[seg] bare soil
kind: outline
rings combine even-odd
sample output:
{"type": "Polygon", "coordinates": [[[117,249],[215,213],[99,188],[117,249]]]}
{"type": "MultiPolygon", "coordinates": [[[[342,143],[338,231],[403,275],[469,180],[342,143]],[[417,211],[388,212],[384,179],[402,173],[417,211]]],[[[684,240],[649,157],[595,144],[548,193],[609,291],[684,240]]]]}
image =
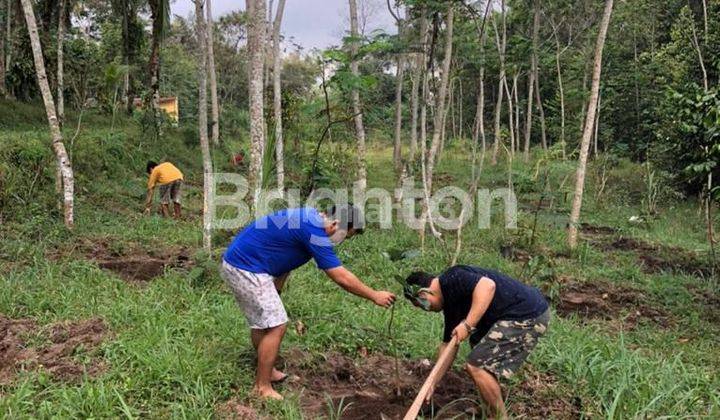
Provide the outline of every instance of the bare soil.
{"type": "Polygon", "coordinates": [[[108,334],[107,327],[103,321],[97,318],[79,321],[53,323],[47,326],[39,327],[35,320],[29,318],[12,319],[0,314],[0,384],[11,383],[19,371],[24,370],[45,369],[56,380],[70,381],[80,378],[85,374],[92,376],[104,370],[103,360],[94,356],[95,350],[108,334]]]}
{"type": "Polygon", "coordinates": [[[190,257],[191,253],[187,248],[174,246],[155,246],[147,249],[140,244],[123,242],[108,237],[100,238],[84,238],[64,249],[51,250],[47,255],[49,259],[56,260],[67,258],[77,258],[78,254],[87,259],[93,261],[101,268],[113,272],[121,278],[129,282],[140,284],[145,283],[161,275],[169,268],[191,269],[194,263],[190,257]]]}
{"type": "Polygon", "coordinates": [[[563,286],[559,297],[555,305],[557,313],[562,316],[568,316],[575,314],[586,319],[601,319],[619,322],[624,329],[634,329],[640,321],[651,321],[661,326],[666,327],[673,325],[673,319],[669,313],[660,308],[652,306],[653,302],[642,292],[636,289],[606,282],[588,282],[582,283],[572,282],[563,286]]]}
{"type": "Polygon", "coordinates": [[[649,243],[644,241],[622,236],[618,237],[612,236],[617,232],[613,228],[584,225],[581,231],[589,237],[592,245],[605,252],[619,251],[634,252],[645,273],[652,274],[669,272],[707,278],[713,276],[713,267],[709,260],[701,258],[695,253],[682,248],[649,243]]]}
{"type": "Polygon", "coordinates": [[[704,287],[700,287],[696,285],[688,285],[687,287],[693,297],[693,300],[704,309],[703,314],[704,318],[713,323],[720,323],[720,311],[717,309],[720,308],[720,292],[714,292],[704,287]]]}
{"type": "MultiPolygon", "coordinates": [[[[399,361],[399,382],[395,375],[395,359],[386,355],[372,354],[354,360],[338,353],[312,356],[294,348],[285,354],[283,367],[288,374],[300,376],[297,380],[283,386],[299,394],[300,409],[307,418],[326,418],[341,411],[341,419],[401,419],[410,406],[433,366],[429,360],[409,360],[403,359],[399,361]]],[[[510,389],[510,412],[516,418],[545,418],[572,419],[579,418],[580,402],[563,394],[554,375],[535,371],[529,365],[524,371],[524,379],[510,389]]],[[[425,406],[422,413],[427,417],[444,419],[455,418],[482,417],[482,404],[476,388],[469,377],[463,372],[451,370],[446,375],[436,389],[432,406],[425,406]]],[[[261,418],[250,402],[234,398],[216,407],[216,413],[220,418],[251,419],[261,418]]]]}

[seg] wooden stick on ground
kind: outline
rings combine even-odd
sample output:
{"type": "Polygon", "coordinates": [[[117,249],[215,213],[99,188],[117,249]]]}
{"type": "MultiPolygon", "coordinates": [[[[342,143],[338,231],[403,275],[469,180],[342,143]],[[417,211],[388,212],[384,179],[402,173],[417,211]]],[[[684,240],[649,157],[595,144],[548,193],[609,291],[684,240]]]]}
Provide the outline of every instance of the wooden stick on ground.
{"type": "Polygon", "coordinates": [[[433,385],[438,383],[441,378],[440,373],[443,369],[441,368],[446,364],[448,360],[454,353],[459,344],[456,337],[453,337],[449,344],[445,348],[438,358],[438,360],[423,384],[413,403],[403,418],[405,420],[415,420],[424,402],[426,396],[429,390],[433,385]]]}

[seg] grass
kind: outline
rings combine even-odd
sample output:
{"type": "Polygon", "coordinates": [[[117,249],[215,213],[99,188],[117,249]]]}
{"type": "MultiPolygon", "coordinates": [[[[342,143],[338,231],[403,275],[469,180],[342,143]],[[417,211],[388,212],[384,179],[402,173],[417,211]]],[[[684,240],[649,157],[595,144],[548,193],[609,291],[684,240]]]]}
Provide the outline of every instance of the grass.
{"type": "MultiPolygon", "coordinates": [[[[191,282],[186,272],[173,270],[143,286],[129,284],[82,257],[71,244],[105,237],[120,248],[138,243],[146,248],[184,246],[194,251],[200,247],[200,191],[192,185],[187,194],[190,219],[179,222],[141,216],[144,159],[166,150],[170,158],[178,160],[191,181],[201,179],[197,150],[177,137],[164,146],[144,144],[132,122],[122,121],[114,134],[101,124],[92,124],[77,138],[74,153],[86,160],[78,165],[77,229],[66,232],[54,214],[31,209],[20,219],[10,220],[0,227],[0,313],[10,317],[34,317],[42,325],[60,320],[102,317],[112,332],[99,351],[109,367],[103,374],[74,383],[60,382],[41,372],[23,372],[13,383],[0,386],[0,416],[7,418],[147,417],[212,418],[217,405],[237,395],[246,395],[252,384],[252,355],[244,318],[214,270],[209,270],[204,282],[191,282]],[[56,250],[68,251],[59,259],[48,258],[56,250]]],[[[582,281],[609,281],[639,288],[675,317],[675,324],[665,329],[643,323],[635,330],[617,332],[602,322],[554,316],[548,335],[529,359],[535,370],[557,376],[560,388],[580,399],[584,416],[602,418],[697,417],[716,418],[720,415],[720,357],[717,352],[719,325],[705,320],[705,308],[692,298],[687,285],[713,289],[714,281],[681,275],[643,273],[632,253],[606,253],[585,244],[567,258],[554,260],[554,272],[582,281]]],[[[390,314],[343,292],[310,264],[292,274],[284,299],[292,323],[300,320],[308,329],[301,337],[290,327],[283,346],[321,353],[332,349],[354,355],[361,349],[393,354],[386,330],[390,314]]],[[[617,227],[625,235],[707,253],[701,220],[693,202],[672,203],[647,224],[633,224],[627,219],[640,213],[640,200],[611,192],[622,187],[612,184],[608,196],[596,202],[591,178],[583,213],[584,221],[617,227]]],[[[383,250],[419,248],[417,233],[399,225],[388,232],[372,229],[340,246],[339,254],[344,263],[372,287],[399,290],[392,276],[419,267],[438,272],[448,264],[445,250],[431,238],[422,257],[393,263],[382,255],[383,250]]],[[[523,274],[523,264],[501,258],[498,247],[509,242],[522,243],[533,216],[524,210],[517,231],[506,231],[498,216],[489,229],[466,228],[460,262],[496,268],[516,276],[523,274]]],[[[442,316],[425,315],[402,301],[395,307],[393,332],[400,357],[433,357],[442,332],[442,316]]],[[[436,173],[449,175],[447,183],[464,186],[470,181],[467,157],[460,145],[453,145],[441,161],[436,173]]],[[[370,186],[395,187],[389,149],[375,146],[369,152],[370,186]]],[[[536,245],[566,253],[563,230],[545,213],[538,228],[536,245]]],[[[266,407],[268,416],[299,419],[298,397],[292,395],[284,402],[266,407]]],[[[517,161],[513,170],[529,182],[518,194],[521,205],[537,197],[531,171],[517,161]]],[[[482,184],[489,187],[505,185],[504,163],[494,168],[486,166],[482,184]]],[[[30,118],[19,128],[6,132],[18,139],[45,135],[29,125],[42,123],[30,118]]],[[[557,186],[573,165],[553,164],[550,184],[557,186]]],[[[568,203],[557,202],[557,209],[567,214],[568,203]]],[[[329,409],[336,414],[342,413],[342,403],[329,409]]],[[[543,287],[541,279],[522,279],[543,287]]],[[[218,261],[220,248],[212,256],[218,261]]]]}

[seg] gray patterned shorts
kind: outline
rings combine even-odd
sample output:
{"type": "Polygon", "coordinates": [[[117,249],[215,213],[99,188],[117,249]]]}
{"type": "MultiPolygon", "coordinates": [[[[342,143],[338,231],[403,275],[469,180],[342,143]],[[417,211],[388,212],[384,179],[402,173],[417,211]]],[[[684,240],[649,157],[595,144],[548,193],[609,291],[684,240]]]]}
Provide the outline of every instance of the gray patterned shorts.
{"type": "Polygon", "coordinates": [[[180,204],[181,188],[184,180],[179,179],[168,183],[159,185],[159,192],[161,204],[170,204],[170,201],[180,204]]]}
{"type": "Polygon", "coordinates": [[[521,321],[503,320],[497,321],[473,349],[466,360],[470,365],[482,368],[492,373],[498,378],[508,378],[515,374],[537,343],[538,339],[546,332],[550,318],[550,308],[541,315],[535,318],[521,321]]]}
{"type": "Polygon", "coordinates": [[[238,304],[242,309],[251,329],[266,329],[282,325],[288,322],[288,318],[284,306],[276,289],[273,276],[265,273],[254,273],[234,267],[223,260],[220,270],[221,275],[232,291],[238,304]]]}

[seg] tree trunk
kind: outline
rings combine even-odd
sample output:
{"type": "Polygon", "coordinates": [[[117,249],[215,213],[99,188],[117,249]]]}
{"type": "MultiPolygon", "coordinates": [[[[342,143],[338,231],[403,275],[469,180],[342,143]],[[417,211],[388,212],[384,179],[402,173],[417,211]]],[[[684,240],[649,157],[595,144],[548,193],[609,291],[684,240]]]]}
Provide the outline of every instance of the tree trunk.
{"type": "Polygon", "coordinates": [[[163,25],[163,12],[161,9],[161,2],[164,0],[150,0],[149,3],[151,9],[152,31],[151,52],[149,60],[148,70],[150,77],[150,87],[151,91],[150,102],[153,114],[154,126],[156,131],[155,135],[159,137],[160,133],[160,94],[159,90],[160,76],[160,60],[159,56],[163,25]]]}
{"type": "Polygon", "coordinates": [[[555,35],[556,47],[556,69],[557,73],[560,102],[561,125],[560,140],[563,160],[566,160],[566,120],[565,101],[563,81],[561,66],[561,52],[559,38],[556,31],[555,35]]]}
{"type": "Polygon", "coordinates": [[[506,82],[505,56],[507,41],[507,30],[506,19],[505,0],[501,0],[502,35],[500,35],[498,30],[497,23],[493,17],[493,23],[500,64],[499,85],[498,84],[497,101],[495,111],[494,126],[495,136],[491,161],[491,165],[496,165],[500,142],[502,141],[501,134],[500,123],[503,98],[504,93],[503,90],[506,82]]]}
{"type": "MultiPolygon", "coordinates": [[[[510,142],[510,151],[513,156],[516,149],[515,126],[514,112],[513,95],[507,82],[507,77],[504,84],[504,90],[508,100],[508,122],[510,142]]],[[[515,89],[517,86],[517,78],[518,76],[517,73],[513,76],[513,83],[515,89]]]]}
{"type": "Polygon", "coordinates": [[[598,155],[598,143],[599,125],[601,110],[601,92],[599,92],[598,95],[597,107],[594,125],[593,146],[593,155],[596,159],[598,155]]]}
{"type": "Polygon", "coordinates": [[[577,226],[579,219],[582,202],[589,145],[592,136],[596,110],[599,93],[603,50],[610,22],[613,6],[613,0],[606,0],[605,7],[595,49],[595,55],[590,98],[588,102],[588,108],[585,125],[583,133],[577,170],[575,190],[568,229],[568,244],[573,250],[577,245],[577,237],[578,235],[577,226]]]}
{"type": "Polygon", "coordinates": [[[265,64],[264,59],[266,48],[265,38],[266,34],[265,24],[266,0],[246,0],[246,8],[248,19],[247,28],[249,63],[248,70],[250,131],[251,147],[251,153],[248,177],[250,189],[253,193],[253,206],[257,206],[261,189],[263,184],[263,157],[265,145],[264,128],[264,103],[263,90],[264,84],[263,72],[265,64]]]}
{"type": "Polygon", "coordinates": [[[402,130],[402,91],[404,79],[404,60],[402,56],[398,54],[397,63],[395,99],[395,126],[393,155],[393,159],[396,171],[400,173],[402,166],[402,130]]]}
{"type": "Polygon", "coordinates": [[[437,94],[436,107],[434,116],[433,135],[431,145],[428,156],[427,170],[428,190],[432,192],[432,186],[433,174],[436,157],[439,147],[447,96],[447,92],[452,54],[453,32],[454,9],[452,3],[448,7],[446,22],[446,32],[445,53],[442,65],[442,71],[439,89],[437,94]]]}
{"type": "MultiPolygon", "coordinates": [[[[358,166],[357,177],[357,186],[360,190],[365,191],[367,185],[365,139],[365,130],[363,121],[362,106],[360,100],[359,90],[354,86],[351,93],[351,98],[353,110],[356,135],[357,137],[358,166]]],[[[350,18],[350,34],[353,39],[350,46],[351,51],[351,72],[354,78],[360,78],[357,57],[359,46],[358,16],[356,0],[349,0],[350,18]]]]}
{"type": "Polygon", "coordinates": [[[524,145],[524,151],[523,158],[525,163],[529,162],[530,140],[531,140],[532,128],[533,108],[534,90],[536,86],[536,79],[538,76],[538,56],[537,54],[540,22],[540,13],[538,1],[536,0],[533,3],[534,12],[532,38],[531,68],[528,80],[528,87],[526,119],[524,145]]]}
{"type": "MultiPolygon", "coordinates": [[[[478,140],[480,139],[482,143],[482,154],[485,155],[486,143],[484,121],[484,69],[485,71],[484,64],[481,64],[479,72],[479,91],[477,97],[475,120],[473,132],[473,151],[477,146],[478,140]]],[[[472,169],[472,179],[475,179],[476,175],[476,168],[474,163],[472,169]]],[[[475,152],[473,156],[475,157],[475,152]]]]}
{"type": "Polygon", "coordinates": [[[418,119],[419,97],[419,88],[421,84],[420,79],[423,73],[422,71],[423,63],[422,55],[418,54],[415,60],[414,67],[414,74],[412,79],[411,96],[411,123],[410,146],[408,162],[412,164],[414,162],[417,151],[418,131],[418,119]]]}
{"type": "Polygon", "coordinates": [[[284,169],[284,145],[282,119],[282,103],[281,80],[282,63],[280,51],[280,33],[285,4],[285,0],[279,0],[273,27],[273,101],[275,128],[275,144],[278,190],[282,193],[284,190],[284,180],[285,176],[284,169]]]}
{"type": "Polygon", "coordinates": [[[538,109],[540,114],[541,130],[541,143],[543,150],[547,150],[548,146],[547,140],[546,123],[545,114],[540,91],[539,78],[539,74],[536,74],[535,81],[535,91],[536,105],[538,109]]]}
{"type": "Polygon", "coordinates": [[[66,15],[66,6],[67,0],[60,0],[60,7],[58,20],[57,39],[57,111],[58,123],[61,127],[64,122],[64,63],[63,65],[64,53],[65,19],[66,15]]]}
{"type": "Polygon", "coordinates": [[[203,0],[194,0],[195,7],[197,38],[199,48],[198,55],[198,124],[199,138],[201,147],[203,164],[203,245],[208,252],[211,248],[211,227],[209,209],[209,202],[211,198],[212,181],[211,177],[213,172],[208,135],[207,95],[208,61],[210,55],[209,51],[205,51],[209,46],[210,42],[207,38],[206,22],[204,18],[205,14],[203,10],[203,0]]]}
{"type": "Polygon", "coordinates": [[[56,110],[46,73],[44,59],[31,0],[21,0],[30,39],[38,84],[42,95],[52,139],[52,147],[56,157],[62,183],[63,199],[64,220],[66,227],[72,228],[74,221],[74,180],[72,166],[64,145],[57,117],[56,110]]]}
{"type": "Polygon", "coordinates": [[[130,96],[130,82],[129,59],[130,50],[129,27],[129,21],[130,17],[127,5],[123,2],[122,19],[123,56],[123,63],[125,67],[125,71],[123,77],[122,102],[124,107],[129,114],[132,114],[133,104],[133,100],[130,96]]]}
{"type": "Polygon", "coordinates": [[[9,2],[7,2],[0,0],[0,18],[5,19],[0,21],[0,96],[7,97],[7,91],[5,79],[6,77],[6,43],[5,22],[9,20],[9,2]]]}
{"type": "Polygon", "coordinates": [[[214,145],[219,144],[219,109],[217,89],[217,79],[214,55],[214,23],[212,15],[212,5],[211,0],[206,0],[206,13],[207,17],[206,26],[207,29],[205,37],[207,41],[207,70],[210,84],[211,110],[211,138],[214,145]]]}

